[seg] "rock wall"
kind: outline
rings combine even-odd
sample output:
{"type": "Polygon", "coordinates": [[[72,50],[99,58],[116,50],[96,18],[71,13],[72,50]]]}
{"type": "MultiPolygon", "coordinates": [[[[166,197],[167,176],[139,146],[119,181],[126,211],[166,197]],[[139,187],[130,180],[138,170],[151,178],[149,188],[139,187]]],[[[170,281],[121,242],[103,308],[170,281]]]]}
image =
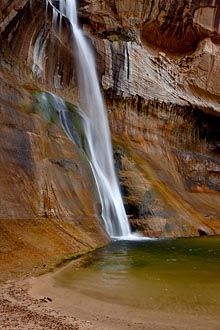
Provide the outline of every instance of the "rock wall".
{"type": "Polygon", "coordinates": [[[75,83],[73,56],[67,47],[68,35],[68,25],[62,39],[62,45],[57,35],[53,35],[51,31],[51,11],[48,9],[48,22],[45,15],[45,3],[41,1],[3,1],[0,6],[1,10],[1,27],[0,88],[0,204],[0,260],[1,274],[0,281],[17,274],[26,273],[32,270],[39,271],[46,270],[58,263],[64,258],[102,246],[109,241],[104,229],[100,214],[100,203],[94,180],[89,166],[80,152],[67,137],[58,123],[43,116],[33,92],[44,90],[60,93],[60,72],[62,72],[63,96],[67,99],[71,97],[72,102],[76,101],[76,95],[69,89],[74,89],[75,83]],[[60,45],[58,54],[56,44],[60,45]]]}
{"type": "Polygon", "coordinates": [[[220,141],[219,126],[220,122],[219,103],[220,88],[218,79],[219,71],[219,21],[220,3],[216,1],[159,1],[86,1],[81,3],[81,16],[85,31],[91,35],[98,54],[98,60],[100,71],[100,76],[109,112],[110,123],[115,136],[116,154],[116,163],[120,163],[119,172],[127,210],[133,227],[143,230],[147,235],[158,236],[183,236],[219,233],[220,171],[220,160],[219,155],[220,141]]]}
{"type": "MultiPolygon", "coordinates": [[[[186,236],[220,233],[220,159],[219,106],[220,88],[218,79],[220,58],[219,37],[219,1],[192,0],[188,1],[163,0],[151,1],[144,0],[136,1],[84,0],[79,2],[80,23],[90,39],[96,55],[100,81],[106,101],[114,141],[116,167],[119,175],[127,212],[133,228],[143,231],[145,235],[161,237],[186,236]]],[[[3,262],[6,257],[3,251],[10,251],[11,255],[21,256],[18,246],[25,251],[37,251],[38,238],[33,245],[28,237],[43,237],[35,260],[46,260],[42,252],[47,244],[48,258],[53,259],[55,254],[59,255],[104,244],[107,240],[97,219],[100,211],[98,201],[90,195],[92,179],[88,181],[89,171],[75,148],[56,125],[46,122],[33,108],[35,101],[30,91],[37,90],[48,90],[73,103],[77,102],[78,94],[74,53],[70,49],[69,21],[63,20],[62,35],[55,25],[52,33],[53,11],[49,5],[46,15],[45,1],[6,1],[0,3],[0,33],[1,51],[0,55],[1,91],[1,173],[1,235],[3,262]],[[17,242],[18,232],[21,238],[21,246],[17,242]],[[30,219],[33,225],[28,229],[30,219]],[[29,230],[22,231],[23,226],[29,230]]]]}

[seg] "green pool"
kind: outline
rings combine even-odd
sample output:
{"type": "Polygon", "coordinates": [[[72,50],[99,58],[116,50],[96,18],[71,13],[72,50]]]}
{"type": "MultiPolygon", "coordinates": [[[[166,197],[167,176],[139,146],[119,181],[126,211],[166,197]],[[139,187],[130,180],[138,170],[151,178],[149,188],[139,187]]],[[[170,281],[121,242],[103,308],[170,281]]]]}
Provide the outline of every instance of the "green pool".
{"type": "Polygon", "coordinates": [[[210,315],[220,315],[220,237],[201,237],[194,238],[167,240],[125,241],[116,241],[104,248],[98,250],[82,259],[79,267],[69,267],[60,272],[56,279],[57,284],[82,293],[87,296],[90,296],[100,301],[111,302],[122,305],[132,306],[137,308],[146,309],[159,310],[167,312],[175,312],[194,313],[210,315]]]}

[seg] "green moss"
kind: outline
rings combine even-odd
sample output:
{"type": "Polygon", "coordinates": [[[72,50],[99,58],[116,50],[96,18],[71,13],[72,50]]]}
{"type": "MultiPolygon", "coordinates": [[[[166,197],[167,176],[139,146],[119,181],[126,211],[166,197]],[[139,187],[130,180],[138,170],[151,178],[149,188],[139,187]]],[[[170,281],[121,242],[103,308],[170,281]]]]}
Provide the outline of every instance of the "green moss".
{"type": "Polygon", "coordinates": [[[37,272],[37,275],[40,276],[45,274],[49,272],[53,272],[59,268],[60,268],[64,266],[68,263],[74,260],[76,260],[86,255],[95,251],[94,249],[89,249],[89,250],[73,253],[63,257],[61,257],[59,261],[51,266],[51,265],[45,266],[44,270],[41,269],[41,270],[37,272]]]}
{"type": "Polygon", "coordinates": [[[49,268],[49,269],[47,268],[38,275],[42,275],[49,272],[53,272],[58,268],[60,268],[64,266],[68,263],[74,260],[76,260],[90,253],[94,252],[95,251],[91,249],[89,250],[83,251],[70,254],[61,258],[58,262],[49,268]]]}
{"type": "Polygon", "coordinates": [[[41,91],[35,87],[31,85],[22,85],[23,89],[30,93],[31,94],[40,93],[41,91]]]}
{"type": "Polygon", "coordinates": [[[127,42],[132,41],[132,40],[128,35],[121,33],[117,34],[112,34],[107,36],[106,38],[111,42],[119,41],[119,40],[127,42]]]}
{"type": "Polygon", "coordinates": [[[77,106],[68,102],[66,102],[66,105],[68,109],[71,113],[75,113],[78,109],[77,106]]]}
{"type": "Polygon", "coordinates": [[[123,34],[119,34],[119,39],[126,42],[132,41],[132,39],[127,35],[123,34]]]}
{"type": "Polygon", "coordinates": [[[119,36],[114,34],[112,35],[107,36],[107,39],[111,42],[118,41],[119,40],[119,36]]]}
{"type": "Polygon", "coordinates": [[[82,252],[77,252],[66,256],[61,259],[54,267],[55,268],[57,268],[63,266],[67,263],[69,263],[71,261],[78,259],[83,256],[88,254],[92,252],[94,252],[94,250],[90,249],[82,252]]]}

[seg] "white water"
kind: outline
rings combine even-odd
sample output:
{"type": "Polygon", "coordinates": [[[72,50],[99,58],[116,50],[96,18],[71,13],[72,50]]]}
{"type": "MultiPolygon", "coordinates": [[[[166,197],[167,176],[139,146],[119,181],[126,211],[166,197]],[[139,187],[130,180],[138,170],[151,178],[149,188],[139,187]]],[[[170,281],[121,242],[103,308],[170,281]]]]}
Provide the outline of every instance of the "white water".
{"type": "MultiPolygon", "coordinates": [[[[87,155],[91,164],[99,192],[102,205],[102,216],[105,224],[106,230],[111,237],[132,237],[127,217],[124,208],[118,184],[113,165],[112,148],[108,123],[107,116],[100,89],[96,69],[95,62],[92,51],[82,31],[78,26],[77,17],[76,0],[62,0],[56,1],[59,5],[59,10],[54,6],[55,2],[48,0],[46,4],[50,4],[53,8],[53,12],[59,13],[59,15],[53,14],[53,25],[58,24],[54,22],[54,18],[61,19],[65,16],[69,21],[71,26],[73,37],[70,47],[74,47],[74,51],[77,52],[77,58],[78,78],[80,90],[80,107],[83,113],[84,132],[86,137],[88,146],[87,155]]],[[[71,139],[71,134],[67,134],[69,135],[71,139]]]]}

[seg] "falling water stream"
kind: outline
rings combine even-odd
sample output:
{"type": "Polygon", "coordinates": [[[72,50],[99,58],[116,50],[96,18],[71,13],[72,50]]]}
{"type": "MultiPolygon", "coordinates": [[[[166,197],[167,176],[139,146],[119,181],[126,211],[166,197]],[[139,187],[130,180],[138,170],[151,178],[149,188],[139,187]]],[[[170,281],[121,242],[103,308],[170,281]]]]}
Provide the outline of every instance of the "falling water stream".
{"type": "MultiPolygon", "coordinates": [[[[145,329],[145,315],[145,311],[156,311],[157,318],[160,314],[165,315],[165,321],[170,320],[171,326],[173,314],[176,320],[181,322],[189,316],[196,326],[198,319],[203,326],[195,329],[212,329],[211,324],[213,320],[219,324],[220,298],[220,284],[219,280],[220,270],[220,237],[202,237],[195,239],[134,241],[125,212],[114,169],[110,134],[106,112],[99,86],[93,54],[77,21],[76,0],[46,0],[47,6],[51,6],[53,11],[53,27],[62,27],[61,21],[64,17],[69,20],[72,33],[72,40],[69,46],[73,47],[76,54],[78,73],[78,80],[80,91],[80,104],[70,111],[69,107],[61,98],[49,93],[42,93],[43,102],[52,105],[58,115],[61,125],[69,138],[84,151],[93,172],[102,205],[102,215],[108,234],[112,237],[127,238],[123,240],[116,240],[106,247],[88,255],[76,265],[70,265],[54,275],[55,282],[52,292],[59,287],[61,291],[61,306],[65,296],[65,309],[69,308],[73,315],[77,315],[77,308],[82,310],[88,316],[90,309],[93,316],[97,314],[96,307],[105,317],[105,323],[111,313],[113,318],[120,313],[121,307],[126,307],[126,319],[138,321],[133,323],[135,329],[145,329]],[[144,321],[139,328],[139,310],[144,321]],[[71,299],[78,294],[78,299],[75,305],[71,299]]],[[[41,293],[46,295],[47,281],[41,293]]],[[[55,300],[59,300],[58,292],[55,300]]]]}
{"type": "MultiPolygon", "coordinates": [[[[107,232],[112,237],[131,237],[131,233],[127,217],[124,208],[122,199],[114,169],[112,148],[110,136],[110,132],[105,108],[99,85],[93,53],[84,35],[77,22],[76,0],[61,0],[57,1],[47,0],[47,7],[52,5],[53,13],[53,26],[63,26],[60,23],[64,17],[69,20],[72,33],[72,40],[69,47],[74,47],[74,52],[76,52],[79,88],[80,88],[80,105],[78,109],[82,124],[86,141],[86,154],[91,165],[97,185],[102,205],[102,217],[104,221],[107,232]]],[[[64,102],[60,99],[54,96],[54,101],[57,105],[57,110],[62,118],[61,123],[69,137],[74,140],[68,122],[67,108],[64,102]]]]}

